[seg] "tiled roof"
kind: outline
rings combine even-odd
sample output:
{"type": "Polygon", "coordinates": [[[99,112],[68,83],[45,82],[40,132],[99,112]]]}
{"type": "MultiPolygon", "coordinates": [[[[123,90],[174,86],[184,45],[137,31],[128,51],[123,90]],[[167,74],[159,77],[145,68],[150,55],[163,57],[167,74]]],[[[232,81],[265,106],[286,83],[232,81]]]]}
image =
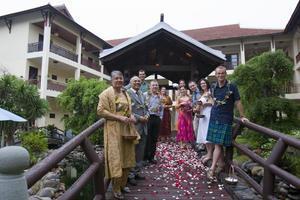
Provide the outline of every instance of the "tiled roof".
{"type": "MultiPolygon", "coordinates": [[[[281,29],[263,29],[245,28],[241,28],[239,24],[234,24],[230,25],[218,26],[213,27],[203,28],[198,29],[186,30],[180,31],[201,42],[205,41],[234,38],[252,36],[265,35],[283,32],[283,30],[281,29]]],[[[123,39],[118,39],[106,41],[109,43],[113,46],[117,45],[130,38],[121,38],[123,39]]]]}
{"type": "Polygon", "coordinates": [[[219,26],[204,28],[189,30],[187,30],[181,31],[197,40],[201,41],[205,41],[223,39],[235,38],[240,37],[253,36],[271,34],[278,33],[284,31],[281,29],[263,29],[245,28],[241,28],[239,24],[232,24],[234,25],[229,25],[219,26]]]}

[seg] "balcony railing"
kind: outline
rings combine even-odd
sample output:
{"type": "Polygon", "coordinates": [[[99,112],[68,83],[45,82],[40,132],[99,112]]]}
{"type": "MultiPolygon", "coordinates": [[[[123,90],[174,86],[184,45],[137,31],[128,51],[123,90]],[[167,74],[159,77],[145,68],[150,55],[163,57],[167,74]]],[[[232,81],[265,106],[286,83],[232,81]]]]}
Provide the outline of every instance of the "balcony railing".
{"type": "MultiPolygon", "coordinates": [[[[78,55],[62,47],[58,46],[54,44],[50,44],[50,52],[54,53],[61,56],[71,60],[77,62],[78,58],[78,55]]],[[[43,50],[43,42],[38,42],[34,43],[29,43],[28,46],[28,53],[34,52],[38,52],[43,50]]]]}
{"type": "Polygon", "coordinates": [[[87,59],[82,58],[81,63],[81,64],[89,67],[95,70],[100,72],[101,70],[101,66],[97,63],[91,61],[87,59]]]}
{"type": "Polygon", "coordinates": [[[288,83],[287,85],[286,83],[285,89],[285,93],[288,94],[296,93],[300,93],[300,83],[288,83]]]}
{"type": "Polygon", "coordinates": [[[33,52],[38,52],[43,50],[43,42],[38,42],[34,43],[29,43],[28,46],[28,53],[33,52]]]}
{"type": "Polygon", "coordinates": [[[235,66],[234,67],[232,62],[224,62],[224,64],[227,70],[232,70],[236,67],[235,66]]]}
{"type": "Polygon", "coordinates": [[[48,80],[47,87],[48,90],[59,91],[61,92],[62,91],[66,88],[66,84],[52,80],[48,80]]]}
{"type": "Polygon", "coordinates": [[[29,84],[36,85],[39,89],[40,87],[40,83],[41,83],[40,79],[29,79],[28,82],[29,84]]]}
{"type": "MultiPolygon", "coordinates": [[[[66,84],[64,83],[49,79],[47,82],[47,88],[48,90],[57,91],[61,92],[62,91],[66,88],[66,84]]],[[[41,84],[41,83],[40,79],[29,79],[28,82],[33,85],[36,85],[39,89],[41,84]]]]}
{"type": "Polygon", "coordinates": [[[63,57],[67,58],[76,62],[77,62],[78,58],[78,55],[77,55],[70,51],[62,47],[58,46],[54,44],[51,44],[50,47],[50,52],[57,54],[63,57]]]}

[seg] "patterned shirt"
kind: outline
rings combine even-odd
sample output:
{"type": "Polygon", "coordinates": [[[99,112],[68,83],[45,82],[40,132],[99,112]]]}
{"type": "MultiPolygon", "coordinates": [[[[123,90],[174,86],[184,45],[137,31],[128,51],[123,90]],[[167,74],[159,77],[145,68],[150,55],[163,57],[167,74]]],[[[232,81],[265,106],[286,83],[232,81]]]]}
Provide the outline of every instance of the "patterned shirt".
{"type": "Polygon", "coordinates": [[[140,91],[143,93],[147,92],[149,88],[149,86],[147,82],[145,81],[143,82],[141,82],[140,91]]]}
{"type": "Polygon", "coordinates": [[[163,114],[163,107],[162,105],[160,96],[158,94],[154,95],[148,92],[144,93],[146,101],[147,107],[148,105],[149,114],[152,115],[159,116],[162,120],[163,114]]]}

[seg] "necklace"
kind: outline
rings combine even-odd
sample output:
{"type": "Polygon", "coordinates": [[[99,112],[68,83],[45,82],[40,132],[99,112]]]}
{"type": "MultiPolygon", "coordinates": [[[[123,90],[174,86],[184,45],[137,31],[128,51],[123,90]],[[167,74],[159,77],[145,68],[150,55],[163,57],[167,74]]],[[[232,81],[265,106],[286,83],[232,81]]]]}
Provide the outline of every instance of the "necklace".
{"type": "Polygon", "coordinates": [[[225,94],[223,99],[219,100],[218,101],[215,97],[215,89],[217,86],[217,84],[213,90],[212,94],[213,96],[214,102],[215,100],[215,105],[218,106],[224,105],[228,102],[227,101],[232,93],[233,93],[230,89],[230,82],[228,81],[226,86],[227,90],[225,94]]]}

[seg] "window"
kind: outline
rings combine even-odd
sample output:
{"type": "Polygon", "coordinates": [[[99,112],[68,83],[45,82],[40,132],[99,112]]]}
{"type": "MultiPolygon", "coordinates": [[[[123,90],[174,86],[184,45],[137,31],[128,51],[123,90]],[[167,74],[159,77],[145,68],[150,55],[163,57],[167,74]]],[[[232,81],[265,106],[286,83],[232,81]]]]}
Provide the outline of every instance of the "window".
{"type": "Polygon", "coordinates": [[[69,81],[67,77],[65,80],[65,83],[69,83],[67,82],[69,81]]]}
{"type": "Polygon", "coordinates": [[[52,80],[57,80],[57,75],[52,74],[52,78],[51,76],[52,80]]]}
{"type": "Polygon", "coordinates": [[[38,39],[39,43],[43,43],[44,36],[41,34],[40,33],[38,39]]]}
{"type": "Polygon", "coordinates": [[[31,80],[37,80],[38,73],[38,69],[34,67],[30,66],[29,69],[29,75],[28,79],[31,80]]]}
{"type": "Polygon", "coordinates": [[[238,56],[238,54],[226,54],[226,65],[228,69],[233,69],[237,67],[239,63],[238,56]]]}
{"type": "Polygon", "coordinates": [[[68,114],[64,114],[64,118],[68,118],[70,116],[68,114]]]}
{"type": "Polygon", "coordinates": [[[55,118],[55,113],[50,113],[49,116],[49,118],[55,118]]]}

